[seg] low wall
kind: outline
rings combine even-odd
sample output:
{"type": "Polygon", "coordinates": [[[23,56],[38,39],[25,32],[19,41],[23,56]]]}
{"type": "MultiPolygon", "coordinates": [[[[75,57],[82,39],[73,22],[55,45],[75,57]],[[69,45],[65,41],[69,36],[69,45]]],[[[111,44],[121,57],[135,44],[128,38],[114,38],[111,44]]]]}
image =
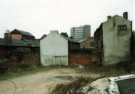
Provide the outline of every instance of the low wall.
{"type": "Polygon", "coordinates": [[[87,53],[70,53],[69,58],[69,64],[80,64],[84,65],[91,64],[95,63],[95,56],[90,53],[89,54],[87,53]]]}

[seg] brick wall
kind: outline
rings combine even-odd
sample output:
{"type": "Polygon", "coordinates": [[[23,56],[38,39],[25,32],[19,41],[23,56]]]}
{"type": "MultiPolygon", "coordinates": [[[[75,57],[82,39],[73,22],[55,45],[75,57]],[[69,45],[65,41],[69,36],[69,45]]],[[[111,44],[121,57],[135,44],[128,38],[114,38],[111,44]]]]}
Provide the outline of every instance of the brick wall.
{"type": "Polygon", "coordinates": [[[95,59],[94,55],[93,55],[89,53],[90,54],[86,53],[88,54],[82,53],[70,53],[69,58],[69,64],[80,64],[84,65],[91,64],[95,63],[95,59]]]}

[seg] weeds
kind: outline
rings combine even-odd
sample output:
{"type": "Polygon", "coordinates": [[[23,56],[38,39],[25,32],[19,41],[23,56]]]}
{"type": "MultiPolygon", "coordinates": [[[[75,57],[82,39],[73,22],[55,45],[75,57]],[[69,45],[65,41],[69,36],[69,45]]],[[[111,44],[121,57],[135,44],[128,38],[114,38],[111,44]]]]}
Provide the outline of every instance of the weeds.
{"type": "Polygon", "coordinates": [[[76,80],[70,83],[66,84],[58,84],[54,90],[53,89],[52,94],[83,94],[80,90],[80,88],[86,85],[86,84],[98,79],[106,77],[114,76],[125,75],[123,74],[128,74],[128,72],[122,67],[111,66],[103,67],[95,65],[92,65],[88,66],[84,66],[84,68],[82,69],[75,70],[79,73],[88,73],[85,75],[89,75],[89,77],[80,77],[76,80]],[[100,74],[100,77],[95,78],[91,76],[93,75],[93,74],[100,74]]]}
{"type": "Polygon", "coordinates": [[[94,79],[83,77],[79,77],[78,79],[69,83],[65,84],[58,84],[54,90],[52,90],[52,94],[84,94],[78,90],[80,89],[80,88],[88,83],[93,81],[94,79]]]}

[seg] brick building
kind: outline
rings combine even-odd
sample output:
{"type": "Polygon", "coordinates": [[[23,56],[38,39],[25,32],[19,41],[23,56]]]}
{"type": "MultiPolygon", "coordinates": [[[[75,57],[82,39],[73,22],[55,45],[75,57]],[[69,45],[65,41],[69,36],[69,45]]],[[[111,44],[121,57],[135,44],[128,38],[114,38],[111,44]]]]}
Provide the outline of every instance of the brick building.
{"type": "Polygon", "coordinates": [[[10,32],[10,31],[5,33],[5,37],[6,39],[17,40],[34,40],[35,39],[34,35],[33,35],[29,32],[24,31],[16,29],[14,29],[14,30],[10,32]]]}

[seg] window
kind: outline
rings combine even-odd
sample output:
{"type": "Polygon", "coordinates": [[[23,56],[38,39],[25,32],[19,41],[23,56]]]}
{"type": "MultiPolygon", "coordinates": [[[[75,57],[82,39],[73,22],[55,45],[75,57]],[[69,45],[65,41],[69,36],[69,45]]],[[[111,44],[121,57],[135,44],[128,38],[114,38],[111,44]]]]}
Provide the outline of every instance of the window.
{"type": "Polygon", "coordinates": [[[119,88],[120,94],[135,94],[135,85],[134,87],[135,83],[135,78],[131,78],[129,79],[117,81],[118,86],[119,88]]]}
{"type": "Polygon", "coordinates": [[[118,25],[117,29],[118,33],[118,35],[125,35],[127,30],[127,25],[118,25]]]}
{"type": "Polygon", "coordinates": [[[118,31],[127,31],[127,26],[125,25],[118,25],[118,31]]]}

